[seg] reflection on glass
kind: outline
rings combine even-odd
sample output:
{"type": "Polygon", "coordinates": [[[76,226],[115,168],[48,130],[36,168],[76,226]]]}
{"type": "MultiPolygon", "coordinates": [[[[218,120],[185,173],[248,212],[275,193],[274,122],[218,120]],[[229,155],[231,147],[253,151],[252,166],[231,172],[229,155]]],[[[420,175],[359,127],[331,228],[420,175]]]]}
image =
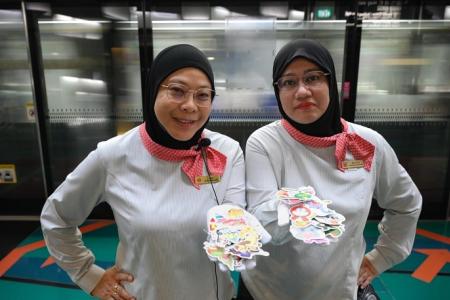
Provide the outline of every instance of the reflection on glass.
{"type": "Polygon", "coordinates": [[[443,207],[447,207],[448,197],[445,191],[448,187],[448,163],[450,148],[450,104],[449,100],[450,88],[450,44],[450,21],[364,21],[363,25],[357,102],[355,120],[375,129],[384,135],[396,151],[402,163],[413,178],[424,196],[424,204],[423,217],[445,217],[443,207]]]}
{"type": "Polygon", "coordinates": [[[0,105],[1,111],[0,118],[1,122],[16,123],[24,123],[33,122],[31,116],[26,114],[26,109],[27,105],[33,105],[33,96],[31,90],[31,86],[26,44],[24,27],[20,10],[0,10],[0,33],[2,40],[2,47],[0,47],[0,105]]]}
{"type": "Polygon", "coordinates": [[[88,8],[66,9],[52,8],[53,14],[39,18],[39,25],[45,74],[50,122],[52,163],[56,186],[63,180],[66,174],[70,171],[94,148],[98,142],[124,132],[142,120],[140,67],[137,28],[136,8],[122,7],[101,7],[101,14],[93,17],[88,8]]]}
{"type": "Polygon", "coordinates": [[[31,214],[38,210],[45,198],[38,144],[37,128],[35,121],[33,98],[24,26],[21,11],[17,10],[0,10],[0,38],[1,42],[0,55],[0,165],[13,165],[16,173],[17,182],[8,184],[8,177],[12,175],[2,167],[0,167],[0,199],[2,199],[2,213],[7,214],[31,214]]]}
{"type": "MultiPolygon", "coordinates": [[[[215,123],[223,121],[238,122],[267,122],[279,118],[278,110],[272,86],[272,64],[277,51],[289,41],[300,38],[307,38],[316,39],[329,49],[335,61],[338,80],[342,75],[342,67],[345,27],[345,21],[317,21],[307,22],[292,20],[279,20],[275,17],[250,17],[235,13],[224,8],[213,7],[211,11],[216,20],[160,20],[161,12],[152,12],[153,43],[155,56],[165,47],[182,42],[189,43],[204,51],[211,63],[215,74],[215,83],[218,95],[214,103],[213,116],[210,122],[215,123]]],[[[271,14],[275,16],[282,10],[278,8],[271,14]]],[[[269,14],[268,8],[264,11],[269,14]]]]}

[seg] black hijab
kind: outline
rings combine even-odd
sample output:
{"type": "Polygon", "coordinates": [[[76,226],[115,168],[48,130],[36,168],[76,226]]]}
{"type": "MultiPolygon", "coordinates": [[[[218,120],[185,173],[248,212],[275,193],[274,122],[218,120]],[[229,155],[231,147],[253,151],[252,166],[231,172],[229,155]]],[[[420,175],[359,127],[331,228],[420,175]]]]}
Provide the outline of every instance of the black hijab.
{"type": "Polygon", "coordinates": [[[214,83],[214,77],[212,69],[206,56],[198,49],[193,46],[186,44],[179,44],[167,48],[163,50],[157,55],[152,64],[147,82],[148,86],[147,91],[148,100],[144,104],[143,114],[146,125],[146,131],[153,141],[163,146],[174,149],[188,149],[197,144],[201,136],[203,130],[208,123],[209,119],[203,125],[194,135],[189,141],[181,141],[173,138],[160,123],[157,118],[154,110],[155,102],[161,83],[172,73],[180,69],[188,67],[196,68],[203,72],[209,80],[211,85],[211,89],[215,90],[214,83]]]}
{"type": "Polygon", "coordinates": [[[339,96],[337,86],[336,76],[333,61],[331,56],[327,49],[317,42],[307,39],[299,39],[286,44],[278,53],[275,58],[273,68],[273,82],[277,82],[289,64],[296,58],[304,58],[316,64],[323,71],[331,74],[328,76],[329,88],[329,95],[330,101],[327,109],[319,119],[309,124],[301,124],[291,119],[284,111],[281,104],[278,87],[274,84],[274,88],[280,112],[285,119],[293,126],[301,132],[311,136],[322,137],[330,136],[342,132],[342,127],[340,121],[339,96]]]}

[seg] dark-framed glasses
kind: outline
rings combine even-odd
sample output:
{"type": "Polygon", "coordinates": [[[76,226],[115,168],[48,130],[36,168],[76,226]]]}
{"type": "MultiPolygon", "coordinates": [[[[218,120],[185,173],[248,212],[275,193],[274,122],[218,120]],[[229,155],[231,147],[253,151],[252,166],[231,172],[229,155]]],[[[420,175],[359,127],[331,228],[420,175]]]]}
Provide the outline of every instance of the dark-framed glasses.
{"type": "Polygon", "coordinates": [[[312,71],[305,73],[302,79],[295,75],[289,75],[283,76],[277,81],[273,83],[278,87],[280,91],[289,91],[296,90],[299,86],[301,81],[306,88],[316,88],[321,86],[328,81],[326,77],[331,74],[320,71],[312,71]]]}
{"type": "Polygon", "coordinates": [[[189,87],[183,84],[177,83],[170,83],[166,85],[161,84],[161,88],[162,87],[166,88],[167,92],[167,97],[172,100],[180,103],[186,101],[189,93],[193,92],[193,98],[196,105],[200,107],[207,107],[211,105],[213,95],[216,94],[214,90],[207,88],[200,88],[195,90],[189,89],[189,87]]]}

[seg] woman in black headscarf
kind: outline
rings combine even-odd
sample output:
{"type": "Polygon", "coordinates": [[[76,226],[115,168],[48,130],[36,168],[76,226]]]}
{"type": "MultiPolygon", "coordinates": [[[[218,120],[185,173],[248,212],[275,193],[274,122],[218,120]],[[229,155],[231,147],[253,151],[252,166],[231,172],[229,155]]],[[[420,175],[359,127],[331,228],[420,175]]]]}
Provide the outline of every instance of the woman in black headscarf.
{"type": "Polygon", "coordinates": [[[280,50],[275,59],[273,69],[274,89],[282,119],[265,126],[254,132],[247,141],[246,152],[246,182],[248,210],[258,218],[272,236],[273,244],[265,247],[271,253],[268,258],[258,258],[256,268],[242,274],[245,283],[255,299],[305,299],[357,299],[358,285],[366,288],[374,277],[404,259],[410,253],[421,208],[421,195],[407,173],[399,163],[395,153],[383,137],[371,129],[348,122],[340,118],[338,92],[333,61],[328,50],[315,41],[302,39],[288,43],[280,50]],[[386,210],[380,225],[380,235],[375,248],[366,254],[363,233],[373,196],[380,206],[386,210]],[[305,201],[292,209],[292,202],[278,200],[282,193],[275,194],[282,188],[297,188],[297,195],[318,200],[314,202],[305,201]]]}
{"type": "Polygon", "coordinates": [[[49,251],[59,264],[82,289],[100,299],[150,299],[154,300],[203,299],[212,300],[231,299],[233,292],[232,281],[228,273],[218,272],[201,247],[207,237],[206,218],[208,209],[220,203],[232,203],[245,208],[243,154],[237,142],[223,135],[205,129],[209,117],[214,96],[214,77],[207,58],[201,51],[190,45],[177,45],[162,50],[153,61],[148,80],[148,100],[144,108],[144,123],[123,135],[98,144],[97,148],[77,167],[48,199],[43,209],[41,220],[43,231],[49,251]],[[119,244],[114,267],[105,270],[94,263],[94,255],[83,244],[78,229],[95,206],[104,200],[111,206],[119,235],[119,244]],[[211,177],[206,173],[206,163],[211,177]]]}

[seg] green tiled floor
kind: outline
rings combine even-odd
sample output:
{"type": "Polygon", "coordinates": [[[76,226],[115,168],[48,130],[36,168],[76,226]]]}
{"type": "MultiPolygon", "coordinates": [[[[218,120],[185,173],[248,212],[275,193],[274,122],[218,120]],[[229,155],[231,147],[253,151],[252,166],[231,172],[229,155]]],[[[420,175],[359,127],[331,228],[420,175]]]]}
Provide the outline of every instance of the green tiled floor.
{"type": "MultiPolygon", "coordinates": [[[[41,269],[41,264],[47,259],[48,255],[46,248],[42,247],[26,254],[11,267],[0,279],[0,298],[11,300],[45,299],[50,300],[57,299],[74,300],[93,299],[73,286],[65,273],[54,264],[41,269]]],[[[386,272],[374,281],[374,286],[382,300],[425,299],[429,300],[438,299],[450,299],[450,263],[446,264],[429,284],[410,276],[425,260],[428,256],[414,251],[407,260],[386,272]]],[[[111,265],[114,259],[117,236],[116,225],[111,225],[93,232],[88,233],[84,235],[85,243],[96,253],[97,263],[105,267],[111,265]]],[[[438,234],[444,237],[450,237],[450,222],[440,221],[420,221],[419,228],[438,234]]],[[[439,241],[417,234],[414,249],[439,249],[450,250],[450,244],[445,241],[439,241]]],[[[366,226],[365,235],[369,250],[377,238],[376,223],[371,222],[366,226]]],[[[42,240],[41,232],[37,230],[19,245],[22,246],[42,240]]]]}
{"type": "MultiPolygon", "coordinates": [[[[436,277],[429,283],[421,281],[410,275],[425,261],[426,256],[413,250],[426,248],[437,249],[445,249],[450,250],[450,245],[430,239],[420,235],[416,235],[415,241],[412,254],[403,262],[397,265],[383,274],[373,282],[374,287],[382,300],[425,299],[429,300],[440,299],[450,299],[450,263],[444,266],[436,277]]],[[[420,221],[417,227],[446,237],[450,237],[450,222],[440,221],[420,221]]],[[[378,234],[376,227],[376,223],[371,222],[367,224],[364,234],[369,248],[371,248],[378,234]]]]}
{"type": "Polygon", "coordinates": [[[31,283],[17,282],[5,280],[0,280],[0,289],[1,299],[10,300],[28,300],[35,299],[58,300],[64,299],[65,300],[74,300],[95,299],[82,291],[78,289],[66,288],[50,286],[38,284],[31,283]]]}

